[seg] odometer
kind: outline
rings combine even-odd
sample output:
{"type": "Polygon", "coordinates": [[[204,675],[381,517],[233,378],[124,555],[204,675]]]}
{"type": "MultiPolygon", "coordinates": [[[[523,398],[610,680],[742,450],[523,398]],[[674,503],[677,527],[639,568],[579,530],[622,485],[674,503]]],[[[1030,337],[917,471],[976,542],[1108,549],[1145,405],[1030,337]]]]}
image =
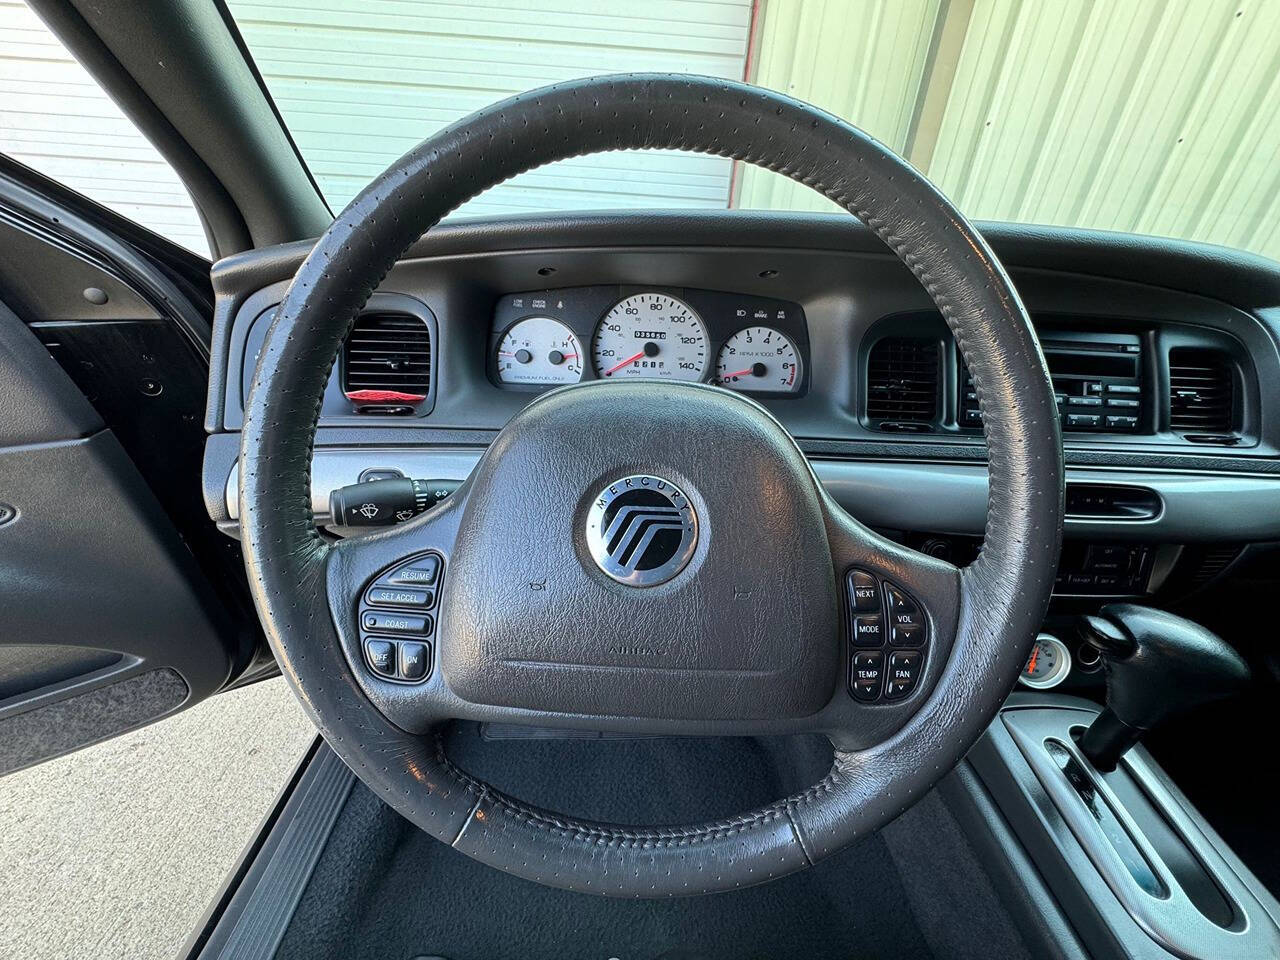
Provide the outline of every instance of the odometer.
{"type": "Polygon", "coordinates": [[[603,379],[630,377],[698,381],[704,378],[708,362],[707,332],[702,320],[686,303],[666,294],[653,292],[632,295],[615,305],[599,323],[593,341],[593,359],[597,375],[603,379]]]}

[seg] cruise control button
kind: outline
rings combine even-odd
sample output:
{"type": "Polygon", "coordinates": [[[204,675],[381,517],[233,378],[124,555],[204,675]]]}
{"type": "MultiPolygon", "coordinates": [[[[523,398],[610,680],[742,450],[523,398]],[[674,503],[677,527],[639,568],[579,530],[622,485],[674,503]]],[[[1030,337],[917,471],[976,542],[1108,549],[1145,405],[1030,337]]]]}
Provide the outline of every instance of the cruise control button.
{"type": "Polygon", "coordinates": [[[379,606],[430,607],[434,601],[434,591],[428,590],[385,587],[375,587],[370,589],[367,600],[370,604],[379,606]]]}
{"type": "Polygon", "coordinates": [[[395,645],[388,641],[372,639],[366,641],[365,646],[367,662],[374,673],[386,677],[394,677],[396,673],[396,660],[395,645]]]}
{"type": "Polygon", "coordinates": [[[408,615],[365,611],[360,619],[364,630],[372,632],[423,634],[429,633],[433,625],[432,617],[425,615],[408,615]]]}
{"type": "Polygon", "coordinates": [[[848,573],[848,588],[853,610],[858,613],[878,613],[880,609],[880,599],[878,586],[875,577],[868,572],[855,570],[848,573]]]}
{"type": "Polygon", "coordinates": [[[889,656],[886,681],[886,696],[890,699],[897,699],[907,696],[914,687],[918,679],[922,656],[919,651],[894,651],[889,656]]]}
{"type": "Polygon", "coordinates": [[[435,583],[439,574],[440,564],[439,558],[435,556],[425,556],[413,561],[409,564],[395,571],[386,578],[386,583],[397,585],[431,585],[435,583]]]}
{"type": "Polygon", "coordinates": [[[426,675],[429,659],[429,653],[428,648],[425,644],[405,642],[400,645],[399,667],[401,678],[407,680],[417,680],[422,678],[426,675]]]}
{"type": "Polygon", "coordinates": [[[883,651],[875,651],[862,651],[855,653],[851,659],[850,674],[850,691],[857,700],[872,701],[879,697],[883,670],[883,651]]]}
{"type": "Polygon", "coordinates": [[[880,646],[884,640],[883,618],[878,615],[872,615],[854,616],[853,643],[858,646],[880,646]]]}

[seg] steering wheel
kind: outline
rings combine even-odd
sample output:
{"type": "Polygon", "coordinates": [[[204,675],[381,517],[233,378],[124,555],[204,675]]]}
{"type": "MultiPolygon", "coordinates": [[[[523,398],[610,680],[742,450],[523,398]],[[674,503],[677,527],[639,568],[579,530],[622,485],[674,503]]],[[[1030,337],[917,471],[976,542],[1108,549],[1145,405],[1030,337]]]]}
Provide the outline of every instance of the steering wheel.
{"type": "Polygon", "coordinates": [[[748,886],[806,867],[898,816],[955,765],[990,722],[1017,677],[1047,607],[1059,554],[1063,513],[1063,470],[1058,414],[1043,357],[1020,300],[988,245],[951,204],[905,162],[851,125],[794,99],[739,83],[676,75],[622,75],[565,83],[517,96],[480,111],[428,139],[382,174],[339,215],[297,271],[268,334],[252,383],[242,432],[240,490],[245,561],[258,612],[281,669],[328,743],[368,786],[419,828],[484,863],[543,884],[612,896],[649,897],[699,894],[748,886]],[[989,500],[983,550],[964,570],[901,546],[859,524],[826,494],[794,440],[762,406],[739,394],[709,385],[599,382],[553,390],[534,400],[502,429],[462,487],[438,508],[382,533],[329,544],[317,533],[310,507],[310,466],[321,398],[335,358],[359,310],[404,251],[446,213],[493,184],[551,161],[597,151],[640,148],[688,149],[754,163],[809,185],[868,224],[918,278],[949,324],[978,391],[989,458],[989,500]],[[831,771],[805,791],[726,820],[682,826],[626,826],[584,821],[524,804],[457,768],[444,753],[440,729],[451,718],[647,734],[740,735],[822,732],[835,746],[831,771]],[[424,587],[438,607],[405,677],[379,677],[366,665],[363,630],[374,623],[361,608],[379,582],[424,587]]]}

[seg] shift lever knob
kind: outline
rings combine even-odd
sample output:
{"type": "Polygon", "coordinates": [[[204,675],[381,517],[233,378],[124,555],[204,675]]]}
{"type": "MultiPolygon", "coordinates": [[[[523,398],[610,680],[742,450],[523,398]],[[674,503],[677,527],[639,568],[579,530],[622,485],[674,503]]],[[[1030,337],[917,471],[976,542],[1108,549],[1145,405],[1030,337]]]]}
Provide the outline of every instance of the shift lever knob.
{"type": "Polygon", "coordinates": [[[1209,630],[1189,620],[1153,608],[1121,603],[1104,606],[1099,616],[1082,617],[1082,635],[1100,654],[1106,677],[1106,707],[1080,739],[1081,749],[1099,771],[1114,770],[1121,756],[1147,732],[1170,715],[1233,694],[1247,683],[1250,675],[1246,663],[1233,648],[1209,630]]]}

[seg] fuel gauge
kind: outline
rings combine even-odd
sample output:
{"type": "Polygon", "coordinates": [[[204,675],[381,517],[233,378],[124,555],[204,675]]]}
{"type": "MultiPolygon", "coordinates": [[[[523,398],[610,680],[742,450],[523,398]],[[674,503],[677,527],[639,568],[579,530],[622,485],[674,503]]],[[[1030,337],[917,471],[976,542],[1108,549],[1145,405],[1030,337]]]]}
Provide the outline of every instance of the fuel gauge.
{"type": "Polygon", "coordinates": [[[510,327],[502,338],[497,349],[496,369],[499,380],[504,383],[529,384],[568,384],[580,382],[583,372],[581,344],[575,334],[561,322],[551,317],[535,316],[521,320],[510,327]]]}

